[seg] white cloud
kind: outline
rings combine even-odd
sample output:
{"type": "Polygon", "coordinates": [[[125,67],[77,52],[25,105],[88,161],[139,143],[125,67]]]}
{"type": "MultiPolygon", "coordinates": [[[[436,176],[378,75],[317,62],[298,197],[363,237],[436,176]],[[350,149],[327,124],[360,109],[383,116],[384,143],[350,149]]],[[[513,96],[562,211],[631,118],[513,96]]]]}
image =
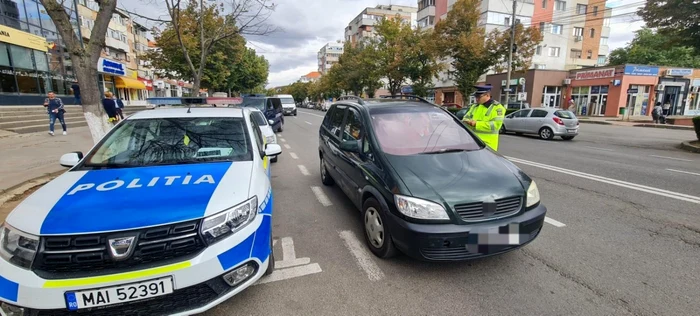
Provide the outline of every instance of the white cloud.
{"type": "Polygon", "coordinates": [[[611,31],[608,44],[611,51],[617,48],[623,47],[634,38],[635,32],[643,27],[645,24],[639,16],[634,13],[645,4],[645,1],[633,0],[618,0],[616,1],[609,1],[607,4],[608,7],[612,7],[610,27],[611,27],[611,31]]]}

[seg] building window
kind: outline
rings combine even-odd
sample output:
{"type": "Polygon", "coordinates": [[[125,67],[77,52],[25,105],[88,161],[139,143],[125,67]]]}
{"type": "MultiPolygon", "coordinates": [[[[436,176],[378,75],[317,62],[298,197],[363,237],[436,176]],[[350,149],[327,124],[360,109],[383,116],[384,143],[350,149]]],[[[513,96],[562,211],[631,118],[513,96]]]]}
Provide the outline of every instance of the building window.
{"type": "Polygon", "coordinates": [[[25,48],[17,46],[11,45],[10,47],[11,57],[12,63],[14,67],[29,69],[35,69],[32,56],[30,49],[25,48]]]}
{"type": "Polygon", "coordinates": [[[581,27],[574,27],[573,30],[573,35],[576,36],[583,36],[584,29],[581,27]]]}
{"type": "Polygon", "coordinates": [[[598,11],[598,7],[596,6],[594,6],[593,9],[593,16],[597,16],[598,11]]]}
{"type": "Polygon", "coordinates": [[[541,32],[542,35],[544,35],[545,29],[545,24],[546,26],[545,22],[540,22],[539,24],[539,28],[541,32]]]}
{"type": "Polygon", "coordinates": [[[565,11],[566,9],[566,2],[564,1],[555,1],[555,10],[560,11],[565,11]]]}
{"type": "Polygon", "coordinates": [[[542,0],[542,8],[545,9],[547,8],[547,0],[542,0]]]}
{"type": "Polygon", "coordinates": [[[504,20],[504,25],[506,26],[510,26],[511,24],[510,17],[505,17],[504,20]]]}
{"type": "Polygon", "coordinates": [[[592,59],[592,50],[588,50],[587,53],[587,59],[592,59]]]}
{"type": "Polygon", "coordinates": [[[604,65],[606,62],[606,56],[604,55],[599,55],[597,60],[597,64],[600,65],[604,65]]]}
{"type": "Polygon", "coordinates": [[[534,64],[535,69],[546,69],[546,65],[544,64],[534,64]]]}
{"type": "Polygon", "coordinates": [[[560,48],[558,47],[550,47],[549,50],[549,57],[559,57],[560,55],[560,48]]]}
{"type": "Polygon", "coordinates": [[[592,28],[590,30],[590,37],[593,38],[595,37],[595,30],[596,29],[592,28]]]}
{"type": "Polygon", "coordinates": [[[556,24],[552,24],[551,27],[551,33],[554,34],[562,34],[563,26],[563,25],[556,24]]]}
{"type": "Polygon", "coordinates": [[[601,37],[600,42],[600,44],[601,46],[608,45],[608,38],[606,37],[601,37]]]}
{"type": "Polygon", "coordinates": [[[542,46],[540,45],[539,44],[536,48],[536,55],[538,55],[538,56],[542,54],[542,46]]]}
{"type": "Polygon", "coordinates": [[[587,10],[587,5],[579,4],[577,4],[577,9],[576,7],[577,14],[586,14],[587,10]]]}
{"type": "Polygon", "coordinates": [[[582,51],[580,50],[572,49],[570,53],[571,54],[571,58],[576,59],[580,59],[582,56],[582,51]]]}

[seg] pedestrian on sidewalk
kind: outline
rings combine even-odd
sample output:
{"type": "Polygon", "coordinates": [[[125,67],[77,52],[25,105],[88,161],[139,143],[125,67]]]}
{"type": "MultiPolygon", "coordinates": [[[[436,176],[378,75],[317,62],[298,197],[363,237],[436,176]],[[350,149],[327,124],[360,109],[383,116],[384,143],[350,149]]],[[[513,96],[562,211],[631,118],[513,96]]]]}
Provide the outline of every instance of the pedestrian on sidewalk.
{"type": "Polygon", "coordinates": [[[652,117],[654,121],[655,124],[659,124],[660,123],[660,119],[663,114],[663,110],[661,104],[661,102],[657,102],[656,101],[655,106],[652,111],[652,117]]]}
{"type": "Polygon", "coordinates": [[[63,131],[63,135],[67,135],[67,129],[64,117],[65,110],[64,105],[61,99],[56,97],[54,92],[50,91],[48,94],[48,98],[45,98],[44,105],[47,109],[50,121],[49,128],[49,133],[52,137],[54,134],[54,130],[55,120],[58,119],[62,126],[63,131]]]}
{"type": "Polygon", "coordinates": [[[119,117],[117,111],[117,106],[115,101],[113,98],[113,94],[108,91],[105,93],[105,97],[106,98],[102,99],[103,110],[104,109],[109,118],[109,122],[115,124],[119,121],[119,117]]]}
{"type": "Polygon", "coordinates": [[[74,97],[76,105],[82,105],[81,95],[80,88],[77,81],[73,83],[71,87],[71,90],[74,95],[74,97]]]}
{"type": "Polygon", "coordinates": [[[124,105],[123,100],[122,98],[115,98],[116,104],[116,108],[117,112],[121,119],[124,119],[123,112],[124,105]]]}

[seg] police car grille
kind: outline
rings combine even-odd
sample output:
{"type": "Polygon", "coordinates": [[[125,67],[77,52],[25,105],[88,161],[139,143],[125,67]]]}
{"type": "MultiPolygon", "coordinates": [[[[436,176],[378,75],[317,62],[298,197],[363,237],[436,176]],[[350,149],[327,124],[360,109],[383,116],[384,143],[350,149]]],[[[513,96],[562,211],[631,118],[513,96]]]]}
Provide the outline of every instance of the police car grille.
{"type": "Polygon", "coordinates": [[[464,204],[458,204],[454,206],[454,208],[458,215],[465,221],[470,222],[474,222],[497,218],[505,217],[513,215],[520,211],[522,204],[522,197],[518,196],[513,197],[508,197],[495,200],[496,204],[496,210],[493,214],[487,215],[484,212],[484,207],[483,202],[479,202],[464,204]]]}
{"type": "Polygon", "coordinates": [[[185,259],[195,255],[205,248],[205,244],[199,235],[200,220],[196,220],[174,224],[130,231],[89,235],[42,237],[40,249],[34,262],[33,269],[38,275],[47,278],[79,277],[85,275],[107,274],[155,266],[185,259]],[[121,260],[113,260],[109,250],[109,238],[136,236],[134,250],[128,258],[121,260]]]}

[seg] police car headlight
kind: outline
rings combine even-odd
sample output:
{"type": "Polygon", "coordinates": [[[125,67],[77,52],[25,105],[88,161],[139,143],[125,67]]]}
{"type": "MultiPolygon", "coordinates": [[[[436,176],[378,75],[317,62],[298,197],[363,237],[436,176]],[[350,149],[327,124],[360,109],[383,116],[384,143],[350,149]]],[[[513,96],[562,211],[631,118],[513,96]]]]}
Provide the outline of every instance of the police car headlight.
{"type": "Polygon", "coordinates": [[[277,143],[276,142],[276,140],[274,136],[267,136],[266,139],[266,143],[271,144],[277,143]]]}
{"type": "Polygon", "coordinates": [[[7,224],[3,224],[0,228],[0,257],[9,262],[22,268],[29,269],[35,257],[39,242],[39,237],[22,232],[12,227],[7,224]]]}
{"type": "Polygon", "coordinates": [[[403,214],[414,219],[431,220],[449,220],[449,217],[445,209],[442,205],[429,201],[411,197],[399,195],[395,195],[395,202],[398,210],[403,214]]]}
{"type": "Polygon", "coordinates": [[[535,205],[540,202],[540,196],[538,188],[534,180],[531,182],[527,192],[526,205],[526,207],[530,207],[535,205]]]}
{"type": "Polygon", "coordinates": [[[254,220],[258,209],[257,195],[246,201],[222,212],[205,218],[202,224],[201,232],[208,244],[211,244],[225,237],[238,231],[254,220]]]}

